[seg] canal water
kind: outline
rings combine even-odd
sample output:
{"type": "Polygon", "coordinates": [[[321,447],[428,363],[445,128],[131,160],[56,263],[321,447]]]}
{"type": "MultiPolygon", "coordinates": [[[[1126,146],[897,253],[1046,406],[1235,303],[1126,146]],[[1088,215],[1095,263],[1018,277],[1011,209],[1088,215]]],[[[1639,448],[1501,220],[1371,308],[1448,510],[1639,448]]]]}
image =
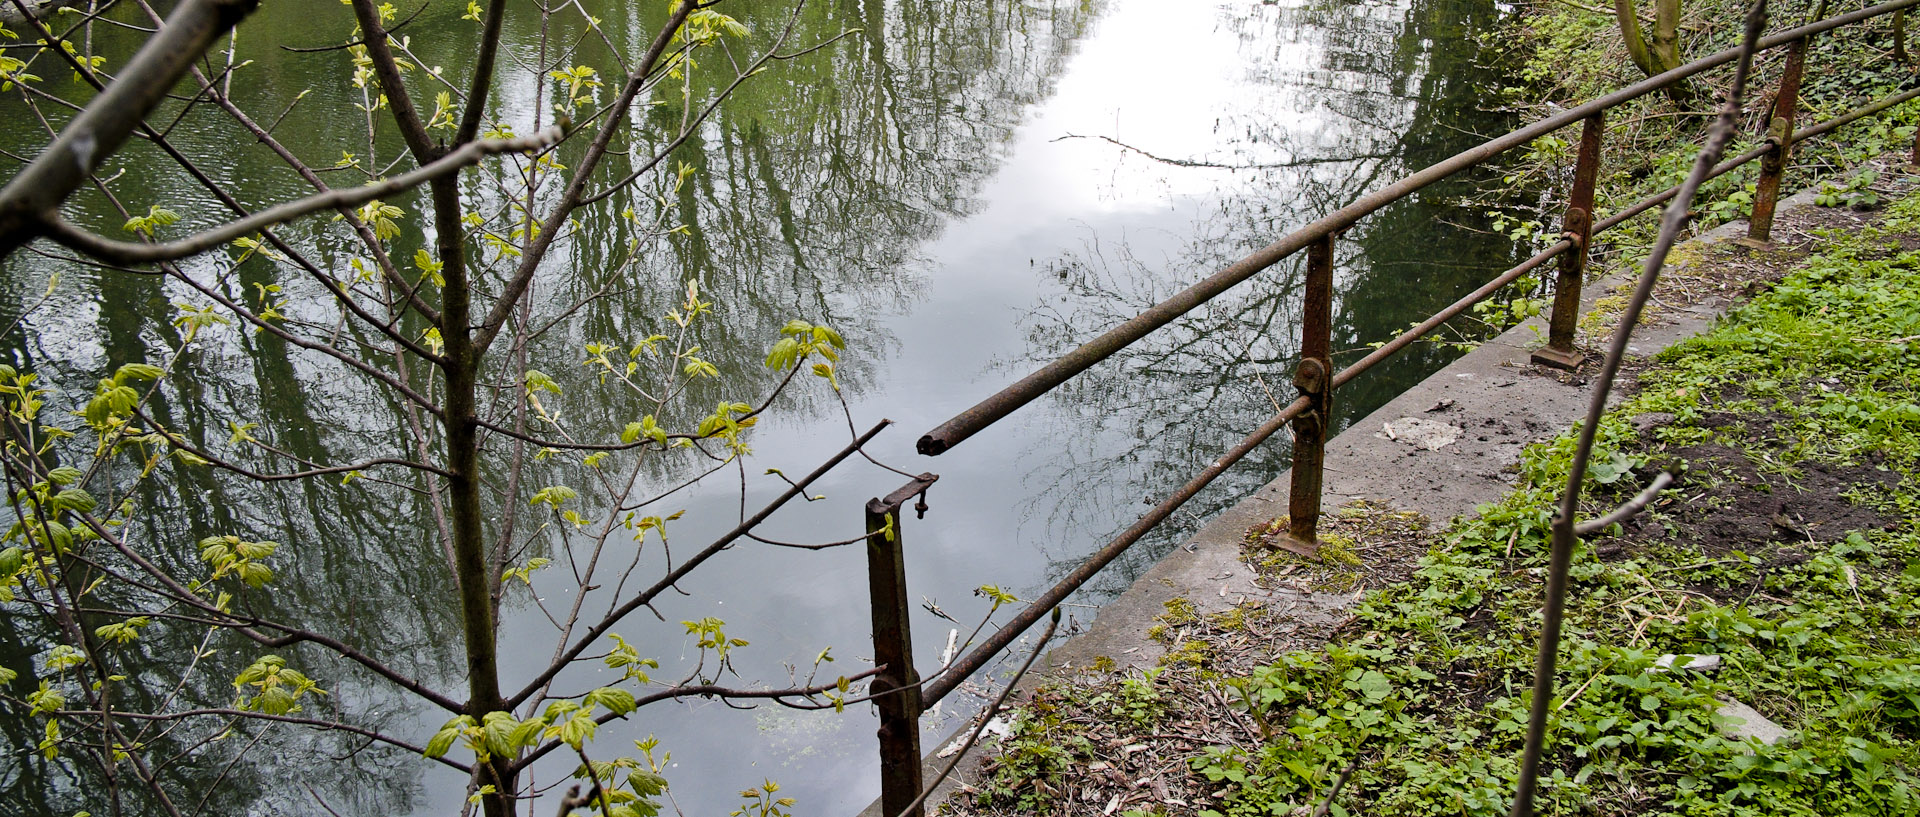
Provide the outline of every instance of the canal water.
{"type": "MultiPolygon", "coordinates": [[[[1324,213],[1511,126],[1498,110],[1501,76],[1480,67],[1481,45],[1500,19],[1493,0],[1170,2],[1166,0],[815,0],[794,35],[796,48],[855,33],[752,79],[670,161],[683,182],[659,184],[625,203],[678,232],[650,236],[610,213],[587,217],[557,262],[574,275],[538,295],[547,310],[625,276],[530,362],[568,390],[550,401],[581,427],[621,427],[629,418],[592,404],[584,343],[637,336],[696,278],[717,307],[704,355],[747,392],[769,385],[760,361],[781,324],[796,318],[836,326],[850,346],[839,374],[855,425],[894,421],[867,450],[902,471],[940,473],[926,516],[903,524],[919,666],[935,668],[951,629],[965,635],[987,610],[982,584],[1026,598],[1051,583],[1286,402],[1297,341],[1301,275],[1297,259],[1281,264],[936,459],[913,453],[919,434],[1086,339],[1324,213]]],[[[282,542],[274,588],[247,603],[359,644],[459,697],[458,627],[429,517],[406,494],[325,483],[268,489],[185,469],[139,492],[156,561],[190,567],[198,537],[229,531],[282,542]]],[[[733,687],[803,680],[826,647],[825,678],[868,667],[865,555],[856,548],[808,552],[746,543],[717,557],[620,633],[677,679],[699,653],[681,621],[717,617],[735,639],[733,687]]],[[[816,712],[693,701],[660,703],[600,729],[601,746],[657,737],[674,807],[687,814],[727,814],[743,789],[774,779],[802,814],[852,814],[878,793],[873,716],[866,705],[816,712]]],[[[198,747],[164,771],[182,790],[215,790],[205,814],[456,814],[465,795],[460,775],[344,737],[244,728],[227,735],[184,729],[167,740],[198,747]]],[[[259,422],[286,449],[325,462],[375,449],[403,416],[367,384],[335,376],[270,337],[230,328],[213,335],[167,383],[156,413],[195,440],[226,441],[236,422],[259,422]]],[[[1489,229],[1467,183],[1442,186],[1387,208],[1340,237],[1334,347],[1348,360],[1514,263],[1522,249],[1489,229]]],[[[5,343],[16,359],[82,399],[115,365],[167,358],[182,339],[175,305],[194,295],[159,278],[118,276],[23,252],[4,269],[6,319],[50,296],[5,343]]],[[[314,165],[385,163],[399,154],[390,137],[369,145],[346,53],[287,51],[345,41],[353,24],[344,5],[269,3],[239,31],[236,98],[314,165]]],[[[762,469],[800,475],[848,442],[848,422],[827,392],[812,385],[753,429],[745,506],[753,509],[785,487],[762,469]]],[[[0,802],[9,813],[102,813],[94,775],[35,755],[39,722],[1,719],[0,802]]],[[[1287,445],[1276,439],[1099,577],[1067,610],[1080,623],[1209,515],[1285,469],[1287,445]]],[[[302,194],[298,180],[204,105],[182,118],[171,138],[247,202],[273,202],[302,194]]],[[[897,488],[903,477],[856,460],[832,473],[768,524],[768,538],[819,542],[859,535],[864,500],[897,488]]],[[[293,652],[331,694],[308,708],[424,742],[445,717],[310,651],[293,652]]],[[[136,211],[163,204],[194,224],[218,221],[218,206],[171,162],[139,144],[109,166],[110,186],[136,211]]],[[[741,475],[729,469],[671,500],[671,542],[683,557],[740,519],[741,475]]],[[[1349,423],[1458,354],[1447,344],[1420,344],[1339,393],[1340,423],[1349,423]]],[[[424,67],[461,65],[474,36],[456,3],[434,3],[403,30],[424,67]]],[[[547,663],[555,625],[523,592],[504,613],[510,689],[547,663]]],[[[155,631],[137,682],[164,696],[195,649],[243,663],[252,647],[155,631]]],[[[31,621],[9,607],[0,616],[0,661],[31,683],[42,660],[31,621]]],[[[643,42],[665,5],[585,1],[615,43],[643,42]]],[[[724,7],[752,29],[724,60],[764,49],[786,14],[777,3],[724,7]]],[[[328,264],[351,265],[354,249],[324,217],[285,232],[328,264]]],[[[0,103],[6,150],[30,155],[45,138],[23,104],[11,96],[0,103]]],[[[236,290],[298,299],[293,277],[259,265],[240,268],[236,290]]],[[[526,128],[537,109],[535,79],[499,88],[502,118],[526,128]]],[[[180,695],[213,707],[231,701],[230,672],[192,675],[180,695]]],[[[551,610],[570,605],[564,552],[529,588],[551,610]]],[[[962,691],[924,724],[928,740],[953,730],[982,701],[962,691]]],[[[670,100],[647,110],[633,140],[643,148],[683,114],[670,100]]],[[[541,60],[539,26],[509,29],[508,64],[541,60]]],[[[72,213],[104,230],[118,226],[99,194],[83,194],[72,213]]],[[[651,582],[665,562],[657,542],[638,553],[640,582],[651,582]]],[[[534,767],[536,786],[558,784],[576,763],[558,760],[534,767]]],[[[644,475],[664,487],[692,476],[683,461],[644,475]]],[[[550,26],[546,43],[585,36],[576,17],[550,26]]],[[[128,35],[101,32],[103,53],[128,35]]]]}

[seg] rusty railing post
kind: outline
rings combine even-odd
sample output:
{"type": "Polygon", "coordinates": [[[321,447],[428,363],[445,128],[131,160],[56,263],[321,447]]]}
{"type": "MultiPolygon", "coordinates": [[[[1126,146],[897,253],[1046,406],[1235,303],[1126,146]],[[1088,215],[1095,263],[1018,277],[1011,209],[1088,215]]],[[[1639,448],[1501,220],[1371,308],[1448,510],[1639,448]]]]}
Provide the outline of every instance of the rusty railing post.
{"type": "Polygon", "coordinates": [[[1916,129],[1914,140],[1910,153],[1910,157],[1909,172],[1920,172],[1920,129],[1916,129]]]}
{"type": "MultiPolygon", "coordinates": [[[[913,666],[913,650],[909,622],[910,605],[905,578],[901,510],[907,499],[923,494],[938,476],[924,473],[886,497],[871,499],[866,506],[867,547],[874,659],[875,664],[886,667],[872,679],[869,692],[879,712],[882,817],[898,817],[919,799],[923,779],[919,724],[922,707],[921,680],[913,666]]],[[[916,806],[906,817],[922,817],[924,809],[916,806]]],[[[924,513],[924,499],[915,509],[924,513]]]]}
{"type": "Polygon", "coordinates": [[[1590,256],[1595,188],[1601,159],[1601,145],[1604,132],[1604,112],[1597,112],[1584,121],[1573,183],[1563,221],[1564,237],[1574,244],[1570,250],[1560,255],[1552,309],[1549,319],[1549,334],[1546,347],[1533,351],[1531,357],[1532,363],[1571,371],[1582,362],[1585,356],[1574,348],[1585,274],[1590,256]]]}
{"type": "Polygon", "coordinates": [[[1893,12],[1892,22],[1893,58],[1897,64],[1908,65],[1912,62],[1906,48],[1906,15],[1907,9],[1903,8],[1893,12]]]}
{"type": "Polygon", "coordinates": [[[1914,137],[1909,156],[1910,162],[1904,169],[1907,173],[1920,173],[1920,128],[1916,128],[1914,137]]]}
{"type": "Polygon", "coordinates": [[[1332,277],[1334,258],[1334,235],[1326,234],[1308,246],[1307,273],[1304,300],[1300,361],[1293,383],[1301,395],[1310,398],[1312,405],[1292,420],[1293,452],[1289,498],[1289,537],[1309,555],[1317,551],[1317,528],[1321,510],[1326,435],[1331,421],[1332,372],[1330,356],[1332,323],[1332,277]]]}
{"type": "Polygon", "coordinates": [[[1762,159],[1762,168],[1757,184],[1747,236],[1741,243],[1747,246],[1763,246],[1768,244],[1783,175],[1793,147],[1791,139],[1797,111],[1797,97],[1803,74],[1808,37],[1790,44],[1780,85],[1775,98],[1766,141],[1771,149],[1762,159]]]}

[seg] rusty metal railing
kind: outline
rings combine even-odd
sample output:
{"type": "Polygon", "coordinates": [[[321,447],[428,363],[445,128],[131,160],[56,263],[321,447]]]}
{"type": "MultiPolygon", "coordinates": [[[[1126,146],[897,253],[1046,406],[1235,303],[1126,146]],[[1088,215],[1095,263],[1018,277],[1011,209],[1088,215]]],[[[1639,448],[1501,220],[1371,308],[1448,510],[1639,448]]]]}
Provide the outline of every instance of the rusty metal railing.
{"type": "MultiPolygon", "coordinates": [[[[1303,249],[1308,252],[1300,362],[1293,381],[1299,396],[1036,598],[1007,623],[925,682],[913,669],[905,586],[902,506],[938,478],[924,473],[885,498],[872,500],[866,509],[876,662],[887,667],[875,680],[876,703],[881,707],[882,817],[923,817],[918,717],[995,658],[1093,577],[1223,473],[1281,429],[1291,424],[1294,440],[1289,506],[1291,547],[1309,555],[1317,544],[1325,445],[1335,390],[1549,261],[1559,258],[1547,343],[1531,357],[1539,365],[1573,369],[1582,360],[1573,340],[1593,236],[1674,199],[1680,186],[1655,194],[1600,220],[1593,213],[1607,110],[1737,60],[1741,50],[1735,47],[1695,61],[1483,143],[1408,176],[1323,217],[1181,291],[1030,374],[928,432],[916,444],[921,455],[937,456],[1138,340],[1303,249]],[[1583,125],[1561,238],[1338,372],[1331,372],[1331,307],[1335,240],[1360,219],[1424,188],[1482,164],[1511,149],[1576,123],[1583,125]]],[[[1794,145],[1919,97],[1920,88],[1891,95],[1807,128],[1794,129],[1808,42],[1815,35],[1920,5],[1920,0],[1896,0],[1762,37],[1758,49],[1789,48],[1762,145],[1714,166],[1705,178],[1721,176],[1757,159],[1762,162],[1746,241],[1764,244],[1769,238],[1782,176],[1794,145]]],[[[1916,134],[1912,157],[1920,165],[1920,134],[1916,134]]]]}
{"type": "Polygon", "coordinates": [[[917,512],[925,513],[924,493],[939,477],[923,473],[884,498],[872,499],[866,506],[867,548],[875,665],[882,668],[869,687],[880,716],[879,736],[883,782],[882,808],[890,815],[910,809],[921,796],[921,757],[918,722],[926,704],[918,675],[914,668],[909,619],[911,604],[906,588],[902,512],[907,500],[919,497],[917,512]]]}

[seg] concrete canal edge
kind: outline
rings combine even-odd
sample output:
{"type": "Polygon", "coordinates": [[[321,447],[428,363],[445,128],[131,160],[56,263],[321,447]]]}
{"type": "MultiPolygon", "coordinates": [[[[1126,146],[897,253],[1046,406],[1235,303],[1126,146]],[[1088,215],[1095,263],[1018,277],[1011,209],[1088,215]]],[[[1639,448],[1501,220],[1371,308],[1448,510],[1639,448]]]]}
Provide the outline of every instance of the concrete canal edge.
{"type": "MultiPolygon", "coordinates": [[[[1570,375],[1530,365],[1530,352],[1545,340],[1546,322],[1537,316],[1499,335],[1388,402],[1332,439],[1327,445],[1324,507],[1329,511],[1355,500],[1373,500],[1443,523],[1472,513],[1479,505],[1496,501],[1512,486],[1511,470],[1525,446],[1559,435],[1583,417],[1591,394],[1585,372],[1570,375]]],[[[1215,517],[1100,610],[1084,631],[1055,646],[1023,683],[1015,702],[1048,677],[1087,671],[1106,658],[1118,669],[1155,666],[1168,649],[1147,634],[1169,600],[1184,597],[1202,614],[1223,611],[1245,601],[1262,600],[1306,621],[1341,622],[1359,595],[1259,587],[1239,554],[1248,529],[1287,512],[1290,473],[1284,473],[1215,517]]],[[[1711,297],[1686,307],[1651,310],[1635,333],[1630,355],[1642,360],[1707,329],[1736,302],[1726,297],[1711,297]]],[[[1707,248],[1744,236],[1746,220],[1724,224],[1677,246],[1667,267],[1675,272],[1705,261],[1707,248]]],[[[961,784],[978,784],[985,735],[927,801],[930,814],[961,784]]],[[[1583,294],[1583,316],[1593,316],[1597,304],[1630,289],[1637,269],[1589,283],[1583,294]]],[[[932,747],[924,762],[925,780],[935,779],[975,724],[969,720],[932,747]]],[[[1780,218],[1814,205],[1816,191],[1809,189],[1779,202],[1780,218]]],[[[1598,348],[1606,339],[1582,334],[1583,347],[1598,348]]],[[[877,800],[861,816],[883,817],[877,800]]],[[[1030,640],[1014,645],[1009,655],[1031,649],[1030,640]]]]}

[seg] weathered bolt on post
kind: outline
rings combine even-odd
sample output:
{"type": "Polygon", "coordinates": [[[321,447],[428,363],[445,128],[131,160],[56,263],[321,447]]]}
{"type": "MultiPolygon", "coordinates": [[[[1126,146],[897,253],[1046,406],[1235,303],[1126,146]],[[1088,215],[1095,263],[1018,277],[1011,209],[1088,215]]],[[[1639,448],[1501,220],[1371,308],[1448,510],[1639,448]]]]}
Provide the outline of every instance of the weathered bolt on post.
{"type": "Polygon", "coordinates": [[[1536,364],[1566,370],[1576,369],[1586,356],[1575,348],[1575,338],[1585,276],[1591,252],[1595,187],[1601,160],[1601,144],[1604,133],[1604,113],[1596,113],[1584,121],[1568,206],[1563,217],[1563,238],[1572,243],[1571,248],[1560,255],[1552,308],[1549,318],[1549,334],[1546,346],[1533,352],[1530,359],[1536,364]]]}
{"type": "Polygon", "coordinates": [[[902,508],[908,500],[920,495],[915,511],[925,512],[924,493],[939,477],[929,473],[920,475],[886,497],[871,499],[865,508],[874,662],[884,669],[873,678],[869,692],[880,714],[879,739],[880,749],[883,817],[922,817],[924,809],[914,805],[922,786],[919,718],[923,711],[920,678],[913,665],[913,649],[909,623],[910,604],[905,579],[902,508]]]}

